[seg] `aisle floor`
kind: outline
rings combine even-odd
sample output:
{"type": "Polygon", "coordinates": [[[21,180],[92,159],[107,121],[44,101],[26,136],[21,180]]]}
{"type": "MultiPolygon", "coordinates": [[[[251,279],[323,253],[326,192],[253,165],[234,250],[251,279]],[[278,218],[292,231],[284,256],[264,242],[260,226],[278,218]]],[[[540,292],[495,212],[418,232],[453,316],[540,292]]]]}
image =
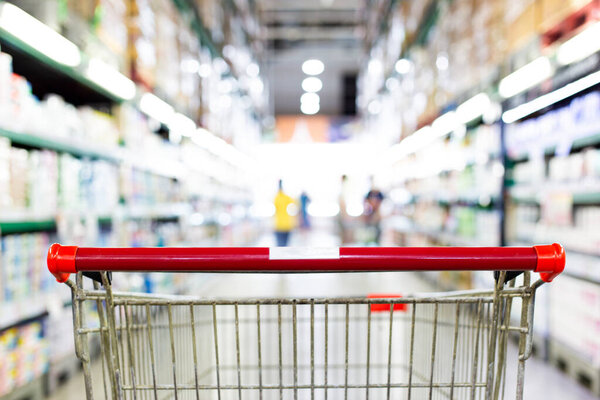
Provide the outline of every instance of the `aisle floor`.
{"type": "MultiPolygon", "coordinates": [[[[363,296],[368,293],[407,293],[432,290],[418,275],[411,273],[380,273],[374,274],[352,273],[350,274],[311,274],[281,275],[269,274],[245,275],[239,274],[217,275],[203,288],[203,296],[235,297],[240,297],[240,292],[245,297],[323,297],[348,296],[363,296]]],[[[588,391],[551,366],[533,356],[526,364],[525,399],[566,400],[591,400],[597,398],[588,391]]],[[[79,374],[58,389],[49,399],[54,400],[82,399],[84,393],[83,377],[79,374]]],[[[295,237],[292,242],[293,245],[323,246],[336,245],[336,238],[320,231],[300,237],[295,237]]],[[[270,245],[270,236],[259,240],[259,245],[270,245]]],[[[516,360],[509,360],[509,368],[516,365],[516,360]]],[[[511,398],[509,393],[504,398],[511,398]]],[[[96,368],[97,375],[101,372],[96,368]]]]}

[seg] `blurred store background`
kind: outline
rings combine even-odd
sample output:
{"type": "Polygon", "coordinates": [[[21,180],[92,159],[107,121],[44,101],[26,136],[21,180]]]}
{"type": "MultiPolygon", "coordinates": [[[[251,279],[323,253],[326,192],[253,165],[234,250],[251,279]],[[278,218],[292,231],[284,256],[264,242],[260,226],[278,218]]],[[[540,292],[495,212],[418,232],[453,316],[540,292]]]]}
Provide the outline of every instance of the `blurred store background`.
{"type": "MultiPolygon", "coordinates": [[[[535,318],[535,352],[540,364],[564,375],[574,399],[600,397],[600,24],[600,1],[578,0],[224,0],[14,0],[0,4],[0,400],[38,399],[57,394],[64,383],[78,376],[71,323],[70,291],[53,280],[45,267],[45,253],[52,242],[96,246],[274,246],[277,215],[287,215],[295,222],[288,228],[290,245],[491,246],[561,242],[567,250],[567,271],[551,285],[540,289],[535,318]],[[281,178],[283,192],[293,199],[279,211],[274,201],[281,178]]],[[[152,275],[130,274],[114,282],[119,289],[166,293],[199,293],[213,276],[152,275]]],[[[421,275],[431,286],[442,290],[491,287],[492,274],[449,272],[421,275]]]]}

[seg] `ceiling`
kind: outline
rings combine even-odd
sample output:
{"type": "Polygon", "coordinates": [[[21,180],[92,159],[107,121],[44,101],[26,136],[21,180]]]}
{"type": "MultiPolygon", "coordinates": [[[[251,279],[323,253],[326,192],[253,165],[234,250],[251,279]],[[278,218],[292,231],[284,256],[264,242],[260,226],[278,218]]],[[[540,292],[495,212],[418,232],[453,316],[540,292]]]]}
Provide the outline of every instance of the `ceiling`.
{"type": "Polygon", "coordinates": [[[260,21],[263,28],[263,37],[266,47],[263,66],[268,79],[274,114],[300,114],[300,98],[303,93],[301,86],[302,81],[306,76],[301,69],[302,63],[308,59],[317,58],[325,64],[325,70],[319,77],[323,83],[323,87],[319,93],[321,106],[319,114],[338,115],[342,113],[343,83],[344,74],[357,74],[364,56],[363,32],[361,12],[364,6],[363,0],[258,0],[256,3],[260,21]]]}

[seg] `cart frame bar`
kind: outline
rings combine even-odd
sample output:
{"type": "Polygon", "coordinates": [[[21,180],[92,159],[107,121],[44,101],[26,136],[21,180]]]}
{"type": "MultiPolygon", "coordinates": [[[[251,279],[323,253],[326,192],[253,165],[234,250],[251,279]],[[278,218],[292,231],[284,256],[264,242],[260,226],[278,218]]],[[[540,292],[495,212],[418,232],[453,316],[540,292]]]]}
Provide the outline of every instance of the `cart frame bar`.
{"type": "Polygon", "coordinates": [[[104,248],[65,246],[55,243],[49,248],[47,261],[49,270],[59,282],[67,281],[71,273],[90,271],[137,272],[207,272],[286,273],[344,272],[471,270],[469,271],[530,271],[539,272],[543,281],[550,282],[565,269],[565,250],[558,243],[526,247],[346,247],[322,249],[306,248],[228,247],[130,248],[104,248]]]}

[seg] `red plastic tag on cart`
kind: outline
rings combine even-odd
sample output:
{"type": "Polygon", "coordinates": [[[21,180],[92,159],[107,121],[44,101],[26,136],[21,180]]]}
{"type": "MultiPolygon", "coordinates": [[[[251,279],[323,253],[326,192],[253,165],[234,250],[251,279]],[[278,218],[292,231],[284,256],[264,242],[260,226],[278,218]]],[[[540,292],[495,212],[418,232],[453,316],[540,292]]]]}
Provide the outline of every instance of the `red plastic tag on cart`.
{"type": "MultiPolygon", "coordinates": [[[[383,304],[371,304],[371,312],[382,312],[391,310],[391,304],[381,303],[383,304]]],[[[371,299],[390,298],[402,298],[402,295],[396,294],[382,294],[376,293],[378,294],[372,293],[374,294],[367,294],[367,298],[371,299]]],[[[407,304],[401,303],[394,303],[393,310],[394,312],[399,311],[406,312],[408,307],[407,308],[407,304]]]]}

